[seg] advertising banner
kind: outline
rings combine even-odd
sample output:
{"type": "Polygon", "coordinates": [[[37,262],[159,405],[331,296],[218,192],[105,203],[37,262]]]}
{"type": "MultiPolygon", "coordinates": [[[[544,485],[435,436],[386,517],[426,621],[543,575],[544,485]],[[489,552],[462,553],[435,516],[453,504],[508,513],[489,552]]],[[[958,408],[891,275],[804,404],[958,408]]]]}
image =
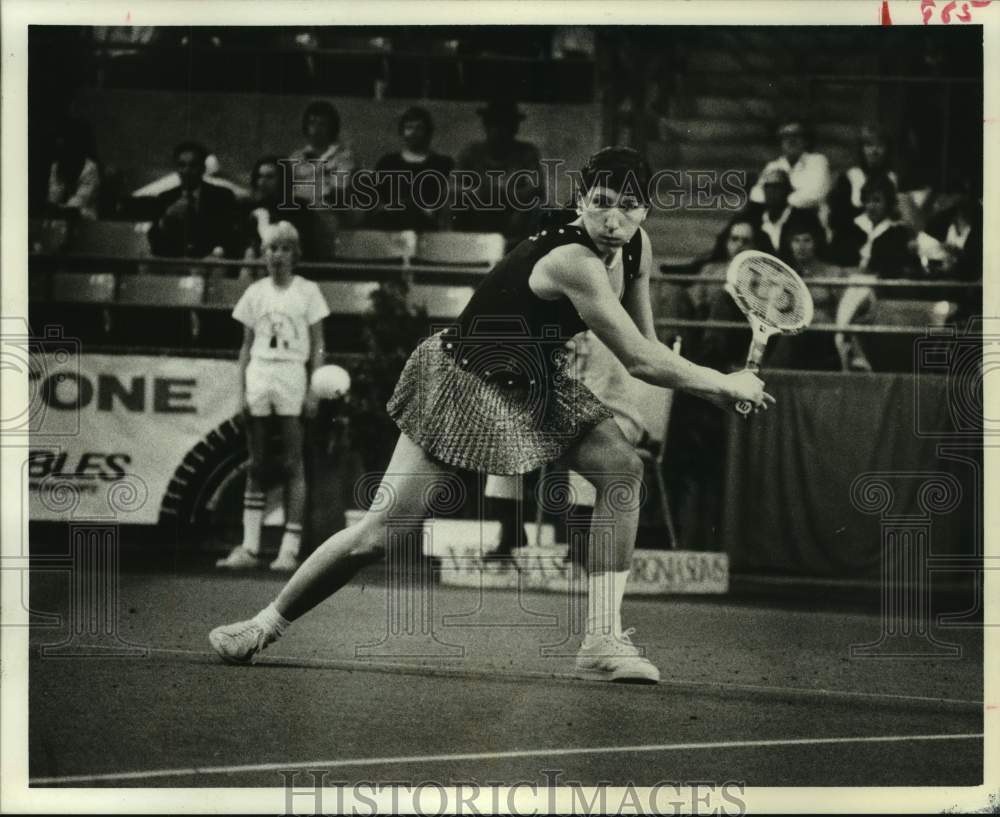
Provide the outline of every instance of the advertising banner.
{"type": "MultiPolygon", "coordinates": [[[[566,559],[568,546],[554,544],[550,533],[547,537],[543,528],[541,545],[534,543],[533,525],[525,526],[529,537],[528,546],[513,551],[513,564],[483,559],[483,554],[494,548],[499,540],[499,523],[458,520],[429,520],[425,540],[425,554],[438,558],[441,584],[457,586],[559,592],[565,593],[585,585],[586,577],[566,559]]],[[[668,550],[634,550],[630,578],[625,591],[630,595],[690,594],[726,594],[729,588],[729,560],[725,553],[715,552],[668,550]]]]}
{"type": "Polygon", "coordinates": [[[31,394],[38,408],[33,417],[26,478],[30,494],[29,507],[31,520],[66,521],[75,518],[114,519],[123,524],[156,524],[167,489],[186,455],[205,437],[239,412],[239,397],[236,361],[148,356],[42,353],[31,360],[31,394]]]}

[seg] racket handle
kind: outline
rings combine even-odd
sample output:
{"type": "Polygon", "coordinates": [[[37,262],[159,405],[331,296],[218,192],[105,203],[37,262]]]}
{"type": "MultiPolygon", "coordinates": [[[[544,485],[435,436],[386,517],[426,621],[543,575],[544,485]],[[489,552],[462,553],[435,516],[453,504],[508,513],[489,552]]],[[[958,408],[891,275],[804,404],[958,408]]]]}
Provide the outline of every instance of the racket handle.
{"type": "MultiPolygon", "coordinates": [[[[736,407],[736,411],[744,418],[748,416],[753,410],[753,402],[746,400],[737,401],[736,407]]],[[[749,359],[744,370],[756,373],[760,371],[760,367],[759,360],[749,359]]]]}

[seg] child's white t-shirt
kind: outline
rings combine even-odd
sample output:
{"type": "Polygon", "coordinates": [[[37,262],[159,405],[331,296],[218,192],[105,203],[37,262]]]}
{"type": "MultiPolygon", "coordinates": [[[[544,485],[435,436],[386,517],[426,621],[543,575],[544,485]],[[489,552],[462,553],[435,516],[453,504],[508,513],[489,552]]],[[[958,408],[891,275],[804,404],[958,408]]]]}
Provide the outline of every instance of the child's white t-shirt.
{"type": "Polygon", "coordinates": [[[251,285],[244,293],[233,310],[233,318],[254,330],[254,340],[251,350],[251,359],[282,361],[306,362],[310,354],[310,340],[309,327],[329,315],[330,311],[321,291],[315,282],[294,275],[288,287],[278,288],[270,277],[264,278],[251,285]]]}

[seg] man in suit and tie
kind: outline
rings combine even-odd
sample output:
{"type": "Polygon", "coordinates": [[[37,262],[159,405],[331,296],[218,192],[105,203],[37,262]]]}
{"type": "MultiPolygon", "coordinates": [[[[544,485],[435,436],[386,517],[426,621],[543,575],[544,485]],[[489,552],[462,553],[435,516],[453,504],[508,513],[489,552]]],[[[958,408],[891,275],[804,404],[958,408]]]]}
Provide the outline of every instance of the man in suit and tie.
{"type": "Polygon", "coordinates": [[[179,187],[161,193],[156,200],[156,211],[158,215],[151,226],[148,234],[151,250],[154,255],[170,257],[236,257],[238,253],[236,223],[236,201],[231,190],[203,181],[208,150],[197,142],[183,142],[174,149],[174,158],[181,183],[179,187]]]}

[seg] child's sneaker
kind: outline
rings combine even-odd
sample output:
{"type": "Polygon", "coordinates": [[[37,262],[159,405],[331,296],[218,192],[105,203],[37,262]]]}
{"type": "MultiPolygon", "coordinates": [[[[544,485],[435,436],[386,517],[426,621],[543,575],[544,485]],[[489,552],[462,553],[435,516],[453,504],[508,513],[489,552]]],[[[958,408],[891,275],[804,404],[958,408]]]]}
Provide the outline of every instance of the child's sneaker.
{"type": "Polygon", "coordinates": [[[251,553],[241,545],[232,550],[227,557],[217,560],[215,564],[217,568],[231,569],[236,570],[257,568],[260,563],[258,557],[251,553]]]}
{"type": "Polygon", "coordinates": [[[637,647],[632,644],[630,637],[634,630],[628,629],[618,637],[611,634],[595,636],[585,639],[576,657],[576,671],[577,677],[589,680],[601,680],[618,682],[656,684],[660,679],[659,670],[647,659],[641,655],[637,647]]]}
{"type": "Polygon", "coordinates": [[[300,562],[297,555],[285,551],[281,551],[275,560],[270,563],[269,569],[278,572],[293,572],[298,569],[300,562]]]}

